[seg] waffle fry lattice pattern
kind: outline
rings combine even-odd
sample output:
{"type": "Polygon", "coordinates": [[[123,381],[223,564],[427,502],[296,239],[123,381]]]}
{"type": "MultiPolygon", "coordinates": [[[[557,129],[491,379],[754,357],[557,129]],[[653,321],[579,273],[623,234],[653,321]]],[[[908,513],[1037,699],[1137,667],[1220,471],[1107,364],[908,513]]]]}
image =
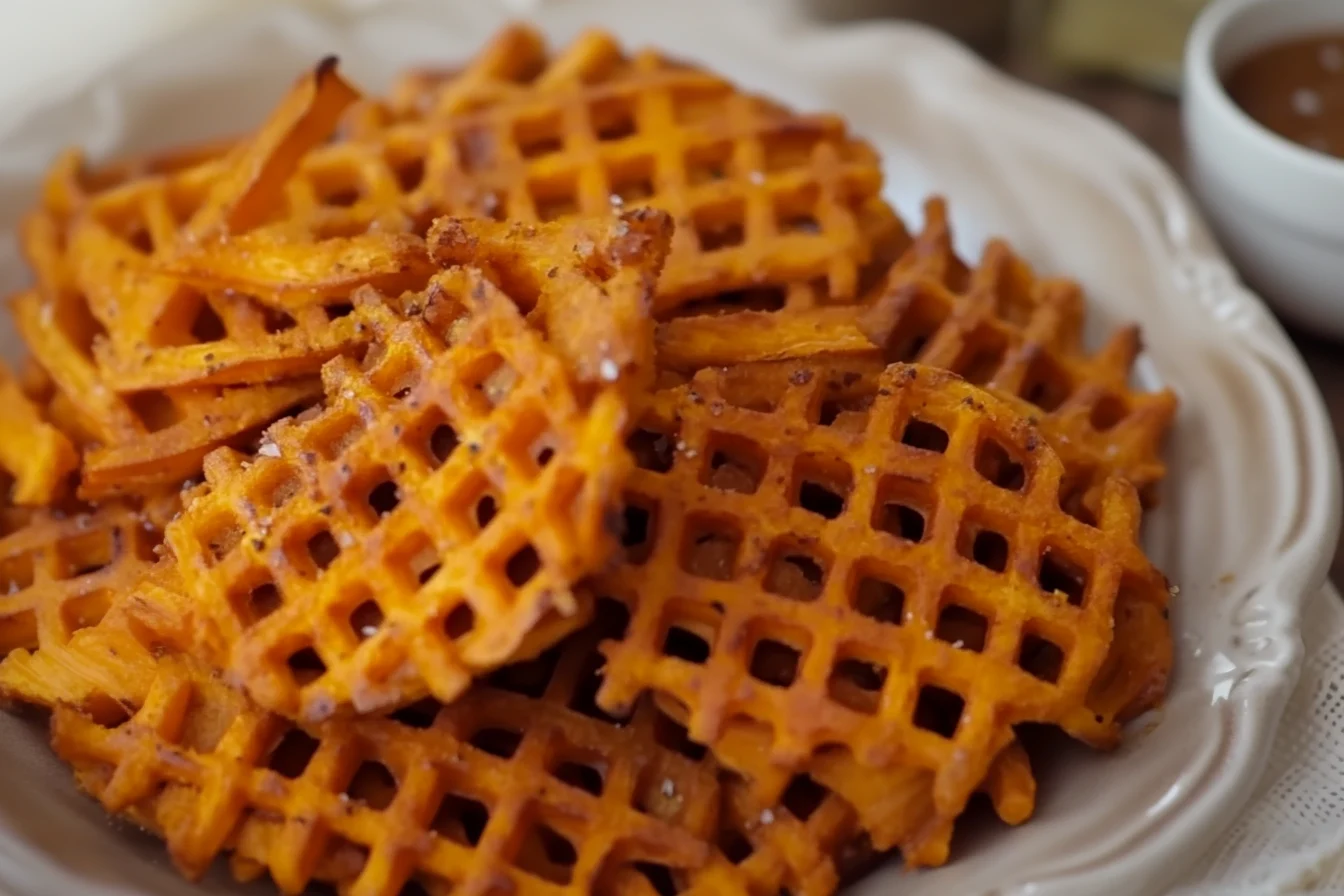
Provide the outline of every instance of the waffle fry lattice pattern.
{"type": "MultiPolygon", "coordinates": [[[[436,215],[473,215],[533,224],[577,216],[605,216],[615,207],[651,206],[671,213],[679,226],[660,284],[655,311],[669,313],[684,302],[767,285],[814,281],[831,301],[853,300],[861,266],[868,261],[875,230],[890,230],[895,219],[877,197],[882,181],[875,153],[832,115],[802,115],[742,92],[717,76],[645,51],[626,57],[609,36],[593,33],[545,62],[531,89],[498,91],[483,78],[469,88],[459,81],[436,87],[459,113],[448,117],[401,115],[392,122],[310,150],[285,186],[284,211],[259,230],[286,242],[359,235],[371,230],[425,232],[436,215]],[[592,67],[597,58],[620,57],[620,64],[592,67]]],[[[134,371],[143,358],[101,356],[114,382],[164,385],[155,373],[134,371]]],[[[210,179],[197,168],[167,177],[153,187],[155,206],[192,193],[176,184],[210,179]]],[[[130,241],[146,227],[113,227],[130,241]]],[[[143,325],[166,326],[147,317],[143,325]]]]}
{"type": "Polygon", "coordinates": [[[202,601],[232,668],[262,705],[292,715],[319,719],[347,704],[362,712],[431,693],[450,701],[467,686],[471,672],[508,661],[532,633],[580,624],[584,616],[569,587],[606,557],[611,503],[622,469],[626,404],[617,385],[599,392],[588,405],[576,394],[564,368],[507,298],[478,274],[459,269],[438,275],[429,291],[443,307],[451,297],[480,306],[483,312],[445,321],[453,335],[449,345],[419,320],[389,321],[364,368],[343,357],[323,370],[328,400],[320,412],[274,426],[255,458],[221,452],[207,460],[207,484],[167,532],[188,589],[202,601]]]}
{"type": "Polygon", "coordinates": [[[1136,327],[1119,328],[1098,352],[1090,353],[1081,344],[1085,304],[1079,285],[1071,280],[1039,277],[1004,241],[992,240],[977,263],[969,267],[955,252],[945,202],[934,198],[925,205],[925,227],[901,252],[882,280],[851,305],[827,307],[804,301],[781,315],[747,310],[721,316],[684,317],[662,323],[657,334],[660,364],[688,376],[706,366],[804,361],[817,355],[833,355],[858,372],[875,378],[889,362],[918,363],[949,370],[1015,404],[1018,411],[1035,420],[1068,469],[1071,510],[1094,513],[1099,489],[1109,475],[1120,474],[1135,484],[1146,502],[1165,472],[1159,449],[1177,408],[1170,391],[1143,392],[1129,382],[1140,346],[1136,327]]]}
{"type": "Polygon", "coordinates": [[[943,371],[898,364],[887,371],[862,411],[837,409],[827,399],[825,378],[800,369],[770,408],[735,406],[727,375],[711,370],[655,401],[634,438],[639,466],[627,489],[626,564],[600,581],[602,591],[635,607],[629,636],[606,647],[609,668],[599,701],[616,709],[650,689],[686,706],[692,738],[712,745],[738,715],[772,728],[774,761],[796,768],[826,742],[845,742],[862,764],[880,767],[899,761],[935,771],[938,810],[957,815],[1018,721],[1057,722],[1083,701],[1110,645],[1116,594],[1133,588],[1163,603],[1166,586],[1135,544],[1139,507],[1131,489],[1117,480],[1109,484],[1095,528],[1070,516],[1059,506],[1062,466],[1035,431],[1004,407],[943,371]]]}
{"type": "Polygon", "coordinates": [[[1095,511],[1101,485],[1112,472],[1126,477],[1146,496],[1165,473],[1159,449],[1177,408],[1171,391],[1143,392],[1129,383],[1140,346],[1137,327],[1118,328],[1098,352],[1089,354],[1081,345],[1085,305],[1079,284],[1068,279],[1037,278],[1003,241],[991,241],[977,266],[966,272],[954,256],[943,203],[931,202],[926,209],[926,257],[889,281],[886,291],[862,317],[861,326],[884,350],[885,360],[916,362],[950,370],[1000,396],[1016,401],[1020,411],[1039,421],[1043,433],[1070,470],[1073,508],[1095,511]]]}
{"type": "Polygon", "coordinates": [[[155,552],[162,540],[162,528],[176,504],[176,495],[159,497],[142,510],[125,503],[110,503],[94,510],[82,509],[70,512],[57,509],[31,511],[21,525],[0,538],[0,653],[66,643],[74,632],[97,623],[119,594],[139,581],[157,559],[155,552]]]}

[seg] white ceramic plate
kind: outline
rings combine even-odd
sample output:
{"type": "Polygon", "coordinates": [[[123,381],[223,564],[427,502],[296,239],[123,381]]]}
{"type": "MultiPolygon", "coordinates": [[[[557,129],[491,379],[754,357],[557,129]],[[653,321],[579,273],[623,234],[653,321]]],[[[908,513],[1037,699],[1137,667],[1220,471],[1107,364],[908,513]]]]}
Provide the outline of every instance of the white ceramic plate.
{"type": "MultiPolygon", "coordinates": [[[[1231,821],[1255,782],[1300,662],[1299,614],[1306,596],[1321,587],[1339,523],[1337,456],[1317,393],[1300,359],[1261,303],[1239,285],[1172,175],[1129,137],[1092,114],[1003,79],[956,46],[926,30],[884,24],[823,32],[791,17],[788,5],[761,0],[686,0],[648,5],[624,0],[541,0],[534,17],[562,40],[589,24],[602,24],[636,43],[654,42],[802,107],[836,109],[885,153],[892,201],[917,221],[919,200],[932,189],[949,195],[962,251],[974,255],[988,234],[1007,235],[1042,271],[1077,276],[1090,289],[1096,334],[1126,318],[1142,322],[1149,350],[1138,374],[1145,385],[1169,384],[1183,403],[1168,453],[1172,475],[1146,533],[1155,559],[1182,588],[1174,607],[1179,663],[1167,707],[1113,756],[1067,751],[1040,774],[1038,817],[1020,829],[986,828],[958,841],[956,861],[942,870],[911,876],[889,867],[856,888],[862,894],[1005,893],[1153,893],[1173,879],[1231,821]]],[[[504,20],[500,5],[474,0],[389,3],[331,18],[272,6],[128,61],[87,93],[58,102],[0,134],[0,224],[11,229],[47,157],[62,144],[81,143],[100,155],[237,132],[257,122],[294,75],[324,54],[337,51],[354,79],[377,90],[405,65],[463,58],[504,20]]],[[[183,892],[157,843],[112,825],[72,787],[35,726],[5,717],[0,720],[0,756],[7,771],[0,797],[0,887],[16,896],[183,892]]],[[[0,246],[0,287],[23,283],[8,228],[0,246]]],[[[234,892],[221,874],[204,884],[206,893],[234,892]]]]}

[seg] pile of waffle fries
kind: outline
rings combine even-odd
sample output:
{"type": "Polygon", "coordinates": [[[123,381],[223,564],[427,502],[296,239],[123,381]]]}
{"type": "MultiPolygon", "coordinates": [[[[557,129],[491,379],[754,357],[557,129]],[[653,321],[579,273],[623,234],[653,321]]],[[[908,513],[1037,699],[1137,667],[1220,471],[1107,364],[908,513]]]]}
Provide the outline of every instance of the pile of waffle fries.
{"type": "Polygon", "coordinates": [[[104,808],[162,836],[182,873],[198,878],[222,855],[240,881],[267,875],[287,894],[320,882],[352,894],[830,894],[893,854],[913,868],[953,859],[955,823],[980,799],[1010,826],[1034,812],[1037,728],[1053,728],[1100,750],[1117,746],[1124,724],[1161,702],[1172,660],[1167,583],[1138,546],[1140,519],[1165,471],[1159,453],[1176,401],[1129,385],[1138,332],[1123,328],[1095,353],[1081,346],[1085,301],[1076,283],[1039,277],[1003,242],[991,242],[974,265],[956,255],[943,202],[931,199],[914,231],[883,201],[879,157],[832,114],[802,114],[740,90],[712,73],[591,31],[553,54],[532,29],[511,27],[456,71],[409,73],[381,100],[362,97],[327,59],[299,81],[252,136],[94,168],[73,152],[55,162],[21,235],[36,284],[10,301],[30,359],[0,376],[0,462],[10,485],[0,518],[0,694],[51,710],[52,747],[104,808]]]}

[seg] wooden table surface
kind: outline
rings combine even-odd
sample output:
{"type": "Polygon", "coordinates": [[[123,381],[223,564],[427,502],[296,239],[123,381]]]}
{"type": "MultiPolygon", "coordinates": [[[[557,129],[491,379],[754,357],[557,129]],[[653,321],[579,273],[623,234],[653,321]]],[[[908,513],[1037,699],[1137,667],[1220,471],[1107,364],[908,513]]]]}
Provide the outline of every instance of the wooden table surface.
{"type": "MultiPolygon", "coordinates": [[[[1146,90],[1116,78],[1096,76],[1064,76],[1031,61],[1010,61],[1003,65],[1007,71],[1025,80],[1071,97],[1102,112],[1117,121],[1154,150],[1179,173],[1183,173],[1185,165],[1178,101],[1173,97],[1146,90]]],[[[1344,444],[1344,346],[1289,326],[1289,335],[1302,353],[1322,393],[1331,418],[1337,440],[1344,444]]],[[[1343,536],[1336,550],[1330,578],[1336,585],[1344,588],[1344,540],[1343,536]]]]}

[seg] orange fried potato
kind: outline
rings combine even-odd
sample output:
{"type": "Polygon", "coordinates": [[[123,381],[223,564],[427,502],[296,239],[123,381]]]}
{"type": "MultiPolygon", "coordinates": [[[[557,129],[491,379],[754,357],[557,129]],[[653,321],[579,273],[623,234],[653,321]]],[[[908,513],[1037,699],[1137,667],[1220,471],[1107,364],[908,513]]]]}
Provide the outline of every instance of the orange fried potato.
{"type": "MultiPolygon", "coordinates": [[[[837,797],[856,812],[857,823],[869,845],[882,852],[898,848],[907,867],[936,867],[948,862],[956,818],[937,812],[933,798],[934,773],[927,768],[899,763],[882,767],[861,766],[850,752],[837,745],[813,757],[806,767],[806,778],[837,797]]],[[[771,758],[772,735],[765,726],[739,721],[727,727],[713,746],[714,758],[743,777],[743,785],[757,795],[776,792],[787,804],[790,787],[797,786],[797,771],[776,765],[771,758]]],[[[989,796],[1000,821],[1015,826],[1028,820],[1035,810],[1036,783],[1026,751],[1015,740],[996,757],[978,788],[989,796]]],[[[684,721],[684,713],[669,707],[669,715],[684,721]]]]}
{"type": "MultiPolygon", "coordinates": [[[[169,198],[162,183],[152,181],[128,186],[97,199],[73,227],[68,239],[71,278],[110,337],[93,346],[101,375],[121,391],[212,385],[265,385],[280,379],[314,374],[327,359],[367,343],[367,321],[348,307],[305,307],[286,312],[267,308],[248,295],[224,285],[204,292],[186,288],[183,281],[155,270],[154,258],[128,243],[116,227],[149,227],[160,216],[169,198]]],[[[430,272],[423,262],[406,271],[392,287],[422,286],[430,272]]],[[[266,265],[270,249],[255,246],[254,265],[266,265]]],[[[155,241],[172,239],[174,231],[154,236],[155,241]]],[[[322,279],[329,274],[308,270],[322,279]]],[[[283,265],[283,251],[274,256],[283,265]]]]}
{"type": "MultiPolygon", "coordinates": [[[[612,517],[630,457],[622,447],[633,380],[621,370],[587,384],[537,328],[529,326],[513,297],[519,278],[459,266],[435,276],[421,297],[408,301],[406,320],[382,307],[374,326],[377,342],[362,364],[340,357],[323,368],[326,401],[317,410],[274,426],[253,456],[219,452],[206,461],[206,482],[167,533],[185,585],[200,609],[204,646],[266,709],[315,721],[341,711],[368,712],[431,695],[448,702],[459,695],[475,673],[534,653],[585,622],[590,609],[573,595],[572,586],[605,562],[612,548],[612,517]]],[[[620,258],[615,267],[586,274],[613,290],[609,305],[588,310],[596,318],[644,301],[661,259],[657,243],[620,258]]],[[[631,224],[620,220],[591,228],[586,239],[597,247],[621,240],[631,224]]],[[[536,233],[532,250],[544,254],[573,234],[559,227],[536,233]]],[[[619,356],[631,347],[612,343],[607,349],[619,356]]]]}
{"type": "Polygon", "coordinates": [[[328,57],[297,82],[253,137],[237,146],[225,161],[227,173],[211,189],[204,204],[195,213],[186,228],[186,239],[197,242],[250,230],[260,224],[270,215],[281,198],[284,184],[312,148],[322,143],[335,129],[345,109],[359,98],[359,92],[339,76],[336,57],[328,57]]]}
{"type": "MultiPolygon", "coordinates": [[[[902,229],[879,195],[882,180],[876,154],[833,116],[801,114],[741,91],[720,77],[647,51],[627,53],[609,35],[592,31],[550,56],[534,31],[507,30],[455,79],[428,78],[432,95],[403,104],[348,103],[369,121],[325,144],[318,136],[353,92],[337,85],[333,71],[302,81],[254,138],[235,148],[228,158],[126,184],[87,204],[81,236],[103,242],[78,282],[88,291],[114,294],[115,301],[93,300],[94,309],[120,307],[115,319],[100,315],[110,340],[97,356],[105,378],[120,391],[222,382],[257,382],[264,369],[225,375],[230,364],[201,365],[205,351],[223,358],[228,348],[195,335],[205,305],[222,321],[227,342],[269,341],[274,331],[248,338],[231,320],[216,292],[231,285],[257,303],[294,314],[314,304],[345,306],[345,287],[369,281],[383,289],[403,275],[402,254],[367,236],[420,235],[441,215],[488,217],[531,225],[645,206],[669,212],[678,223],[653,305],[657,315],[695,313],[732,304],[733,291],[794,290],[807,305],[855,301],[865,272],[902,229]],[[206,237],[235,204],[243,208],[222,245],[206,237]],[[636,112],[666,99],[672,116],[655,119],[636,112]],[[117,286],[106,261],[114,257],[133,280],[117,286]],[[345,271],[326,263],[354,251],[345,271]],[[180,288],[182,279],[206,293],[206,299],[180,288]],[[273,256],[250,248],[282,246],[273,256]]],[[[307,346],[328,329],[320,319],[297,326],[307,346]]],[[[296,365],[321,354],[293,346],[296,365]]]]}
{"type": "Polygon", "coordinates": [[[590,224],[584,221],[546,226],[478,222],[467,230],[453,219],[441,219],[430,232],[429,241],[434,258],[443,265],[474,264],[518,298],[525,311],[532,311],[553,345],[563,355],[582,381],[600,382],[633,376],[643,383],[653,381],[653,349],[649,317],[658,269],[638,263],[640,258],[667,256],[673,227],[668,216],[643,209],[620,215],[606,240],[594,242],[590,224]],[[537,245],[551,247],[551,251],[538,251],[537,245]]]}
{"type": "Polygon", "coordinates": [[[245,234],[192,251],[176,253],[158,266],[159,271],[204,289],[229,289],[244,293],[277,307],[291,309],[344,302],[359,287],[367,285],[392,294],[421,287],[431,274],[430,263],[423,240],[408,234],[369,233],[350,237],[336,237],[316,243],[278,243],[272,234],[245,234]]]}
{"type": "MultiPolygon", "coordinates": [[[[34,360],[51,382],[50,411],[54,422],[85,446],[80,494],[89,500],[115,493],[149,493],[163,486],[175,486],[199,472],[201,460],[209,450],[238,441],[321,394],[316,378],[284,381],[245,389],[210,388],[149,391],[132,396],[117,395],[91,357],[103,327],[97,317],[117,307],[115,303],[96,309],[90,305],[90,296],[79,289],[70,261],[71,249],[58,216],[49,210],[28,215],[20,231],[20,246],[36,275],[37,285],[9,300],[14,321],[34,360]]],[[[91,197],[68,196],[65,200],[81,208],[91,197]]],[[[255,314],[251,326],[263,329],[255,314]]]]}
{"type": "Polygon", "coordinates": [[[78,466],[79,456],[71,442],[62,432],[45,420],[41,411],[27,396],[9,368],[0,364],[0,467],[14,478],[11,496],[16,503],[33,505],[50,503],[67,484],[67,476],[78,466]]]}
{"type": "Polygon", "coordinates": [[[154,552],[162,542],[162,528],[178,505],[176,491],[156,496],[143,504],[112,502],[96,508],[81,507],[40,509],[0,538],[0,655],[19,649],[31,650],[66,644],[74,632],[97,623],[119,594],[139,583],[155,561],[154,552]]]}
{"type": "Polygon", "coordinates": [[[1057,278],[1039,278],[1003,241],[991,241],[973,269],[955,254],[945,203],[936,198],[927,203],[925,229],[907,246],[882,280],[856,304],[824,308],[810,302],[806,288],[796,285],[782,311],[725,308],[725,314],[684,317],[660,323],[656,336],[659,367],[688,376],[703,367],[807,360],[815,356],[844,357],[848,366],[874,374],[890,362],[914,362],[947,369],[1013,403],[1020,412],[1039,421],[1044,435],[1065,462],[1074,513],[1094,513],[1105,478],[1116,473],[1134,482],[1147,504],[1166,471],[1159,452],[1177,409],[1176,397],[1168,390],[1143,392],[1129,383],[1139,346],[1137,327],[1120,327],[1100,350],[1092,354],[1083,348],[1084,297],[1077,283],[1057,278]]]}

